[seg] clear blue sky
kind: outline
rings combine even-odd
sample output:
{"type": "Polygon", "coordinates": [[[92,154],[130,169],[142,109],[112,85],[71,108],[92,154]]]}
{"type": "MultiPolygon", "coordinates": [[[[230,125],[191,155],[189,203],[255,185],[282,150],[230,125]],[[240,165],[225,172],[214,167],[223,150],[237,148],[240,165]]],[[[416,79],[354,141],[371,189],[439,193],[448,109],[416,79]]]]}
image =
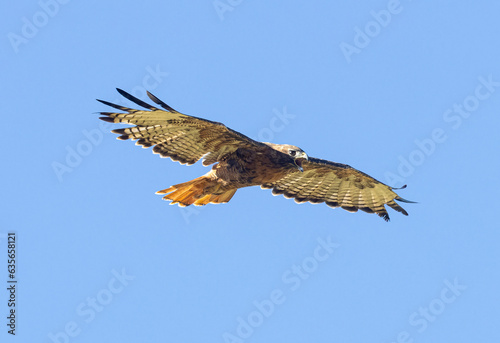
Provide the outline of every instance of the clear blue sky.
{"type": "Polygon", "coordinates": [[[496,342],[500,341],[499,243],[500,231],[498,223],[500,95],[500,3],[397,1],[318,2],[290,1],[278,5],[263,1],[151,1],[139,2],[34,0],[4,4],[1,16],[2,119],[2,193],[0,225],[0,341],[7,342],[496,342]],[[405,204],[409,217],[390,210],[391,223],[362,212],[355,214],[321,205],[299,204],[256,187],[239,190],[229,204],[185,209],[170,205],[154,192],[207,173],[202,165],[183,166],[126,142],[117,141],[95,112],[109,110],[95,98],[126,104],[115,90],[117,86],[144,99],[145,88],[181,112],[221,122],[253,138],[297,145],[312,156],[349,164],[392,186],[409,185],[398,194],[419,204],[405,204]],[[6,233],[17,233],[16,340],[7,331],[8,302],[6,233]]]}

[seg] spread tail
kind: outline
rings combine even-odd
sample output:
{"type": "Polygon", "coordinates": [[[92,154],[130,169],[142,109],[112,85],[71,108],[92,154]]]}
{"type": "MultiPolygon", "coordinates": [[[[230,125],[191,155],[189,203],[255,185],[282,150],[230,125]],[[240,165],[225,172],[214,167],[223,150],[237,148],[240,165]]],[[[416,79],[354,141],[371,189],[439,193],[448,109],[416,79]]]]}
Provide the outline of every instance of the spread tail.
{"type": "Polygon", "coordinates": [[[237,189],[232,189],[225,191],[219,189],[220,185],[215,181],[206,176],[202,176],[190,181],[172,186],[166,189],[156,192],[156,194],[166,194],[163,198],[165,200],[171,200],[171,205],[176,204],[182,207],[188,206],[192,204],[199,206],[205,205],[209,203],[227,203],[234,195],[237,189]]]}

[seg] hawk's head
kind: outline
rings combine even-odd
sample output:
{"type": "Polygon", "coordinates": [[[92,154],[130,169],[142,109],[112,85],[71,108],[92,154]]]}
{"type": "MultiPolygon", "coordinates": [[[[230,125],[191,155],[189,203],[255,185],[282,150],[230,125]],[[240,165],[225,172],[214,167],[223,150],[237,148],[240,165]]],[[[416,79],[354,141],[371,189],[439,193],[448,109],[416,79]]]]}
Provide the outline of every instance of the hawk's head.
{"type": "Polygon", "coordinates": [[[302,172],[304,171],[302,166],[302,162],[305,160],[309,160],[308,155],[301,149],[295,146],[288,145],[288,155],[294,159],[294,162],[298,169],[302,172]]]}
{"type": "Polygon", "coordinates": [[[300,171],[303,172],[302,162],[305,160],[309,160],[308,156],[303,150],[296,146],[290,145],[282,144],[264,143],[270,146],[274,149],[279,151],[289,156],[293,159],[295,164],[300,171]]]}

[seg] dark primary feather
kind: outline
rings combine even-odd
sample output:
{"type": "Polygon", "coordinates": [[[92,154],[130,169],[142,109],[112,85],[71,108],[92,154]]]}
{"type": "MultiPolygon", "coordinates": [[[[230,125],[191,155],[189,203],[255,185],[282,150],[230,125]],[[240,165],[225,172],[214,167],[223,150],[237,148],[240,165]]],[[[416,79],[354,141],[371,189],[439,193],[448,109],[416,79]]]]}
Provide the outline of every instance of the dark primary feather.
{"type": "Polygon", "coordinates": [[[158,104],[163,108],[170,112],[177,112],[177,111],[159,99],[151,93],[148,91],[147,90],[147,94],[151,100],[158,104]]]}
{"type": "Polygon", "coordinates": [[[155,111],[159,110],[159,109],[146,103],[139,99],[122,90],[118,88],[115,89],[123,96],[129,100],[144,108],[145,108],[151,111],[155,111]]]}

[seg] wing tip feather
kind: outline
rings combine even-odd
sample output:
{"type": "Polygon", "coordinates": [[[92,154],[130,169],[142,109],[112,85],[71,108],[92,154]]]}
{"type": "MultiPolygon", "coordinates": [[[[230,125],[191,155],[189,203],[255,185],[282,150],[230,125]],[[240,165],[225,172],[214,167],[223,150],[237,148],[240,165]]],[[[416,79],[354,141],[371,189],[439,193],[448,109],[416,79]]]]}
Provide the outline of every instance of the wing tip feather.
{"type": "Polygon", "coordinates": [[[388,213],[386,212],[377,212],[377,215],[382,218],[387,222],[389,222],[390,221],[390,217],[388,213]]]}
{"type": "Polygon", "coordinates": [[[412,201],[402,198],[398,196],[393,199],[395,200],[406,203],[415,203],[415,204],[419,202],[412,201]]]}
{"type": "Polygon", "coordinates": [[[114,123],[114,118],[108,117],[99,117],[100,120],[107,122],[114,123]]]}
{"type": "Polygon", "coordinates": [[[127,92],[119,88],[116,88],[117,92],[124,97],[129,100],[140,106],[149,110],[154,111],[159,110],[159,109],[151,105],[150,105],[143,101],[139,99],[127,92]]]}
{"type": "Polygon", "coordinates": [[[154,102],[159,105],[166,110],[170,112],[177,112],[177,111],[154,95],[148,91],[146,91],[147,94],[150,99],[154,102]]]}

